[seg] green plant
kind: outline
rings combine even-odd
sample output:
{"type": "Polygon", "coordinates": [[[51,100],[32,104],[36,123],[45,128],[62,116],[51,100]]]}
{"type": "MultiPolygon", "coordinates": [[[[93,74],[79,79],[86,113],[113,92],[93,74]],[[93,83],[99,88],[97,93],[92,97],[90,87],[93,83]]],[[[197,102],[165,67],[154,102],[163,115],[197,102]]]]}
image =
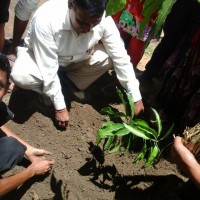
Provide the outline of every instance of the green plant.
{"type": "Polygon", "coordinates": [[[106,121],[98,131],[97,136],[96,144],[99,145],[99,144],[103,138],[104,140],[103,150],[112,153],[119,151],[123,148],[122,152],[124,153],[130,150],[141,140],[143,146],[139,148],[139,151],[132,161],[133,163],[137,163],[143,159],[147,159],[142,167],[147,167],[155,163],[159,158],[161,154],[160,143],[163,140],[170,134],[173,128],[173,124],[171,127],[163,136],[161,136],[162,128],[162,123],[158,113],[155,109],[151,108],[156,120],[150,122],[156,125],[156,129],[152,128],[145,120],[141,119],[136,119],[134,116],[134,102],[130,94],[125,91],[123,92],[117,88],[117,92],[123,104],[124,112],[121,112],[116,109],[109,107],[104,108],[101,110],[101,114],[108,115],[110,118],[110,120],[106,121]]]}

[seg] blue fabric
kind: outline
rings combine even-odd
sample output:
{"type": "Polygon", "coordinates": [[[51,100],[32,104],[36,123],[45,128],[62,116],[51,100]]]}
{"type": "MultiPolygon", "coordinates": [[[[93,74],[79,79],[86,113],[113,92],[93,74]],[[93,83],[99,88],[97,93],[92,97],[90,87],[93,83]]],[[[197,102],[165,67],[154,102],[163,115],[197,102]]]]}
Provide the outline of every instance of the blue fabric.
{"type": "Polygon", "coordinates": [[[24,156],[24,154],[26,150],[26,146],[25,146],[19,142],[19,141],[12,137],[4,137],[0,138],[0,174],[2,174],[8,171],[13,168],[17,164],[21,161],[24,156]]]}

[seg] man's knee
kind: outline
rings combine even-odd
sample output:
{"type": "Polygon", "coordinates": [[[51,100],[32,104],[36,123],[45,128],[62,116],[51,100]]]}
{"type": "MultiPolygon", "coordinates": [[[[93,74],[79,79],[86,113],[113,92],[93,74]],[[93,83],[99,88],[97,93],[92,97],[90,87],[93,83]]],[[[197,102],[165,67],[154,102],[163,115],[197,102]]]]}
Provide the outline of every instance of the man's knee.
{"type": "Polygon", "coordinates": [[[17,140],[15,138],[11,137],[4,137],[0,139],[1,148],[0,151],[1,156],[0,157],[0,173],[4,173],[9,170],[13,168],[16,164],[20,162],[24,156],[25,150],[26,152],[26,147],[17,140]]]}
{"type": "Polygon", "coordinates": [[[26,89],[26,88],[29,84],[28,77],[27,75],[21,72],[21,70],[16,70],[18,69],[13,68],[12,73],[11,71],[10,79],[18,86],[22,88],[26,89]]]}

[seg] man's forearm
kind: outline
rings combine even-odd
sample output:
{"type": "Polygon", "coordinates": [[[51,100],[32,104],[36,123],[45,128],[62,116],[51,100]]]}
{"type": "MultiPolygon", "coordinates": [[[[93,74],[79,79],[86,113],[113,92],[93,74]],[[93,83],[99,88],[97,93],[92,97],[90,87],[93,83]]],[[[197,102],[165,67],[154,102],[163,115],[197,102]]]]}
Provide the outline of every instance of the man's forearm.
{"type": "Polygon", "coordinates": [[[7,136],[11,136],[16,139],[21,143],[27,147],[28,148],[26,149],[31,148],[31,147],[32,146],[27,143],[22,139],[18,136],[12,131],[4,125],[0,127],[1,131],[3,131],[7,136]]]}
{"type": "Polygon", "coordinates": [[[13,176],[7,177],[9,178],[0,179],[0,196],[2,196],[6,194],[19,186],[29,179],[34,176],[34,174],[32,170],[30,169],[32,168],[28,168],[23,171],[13,176]]]}

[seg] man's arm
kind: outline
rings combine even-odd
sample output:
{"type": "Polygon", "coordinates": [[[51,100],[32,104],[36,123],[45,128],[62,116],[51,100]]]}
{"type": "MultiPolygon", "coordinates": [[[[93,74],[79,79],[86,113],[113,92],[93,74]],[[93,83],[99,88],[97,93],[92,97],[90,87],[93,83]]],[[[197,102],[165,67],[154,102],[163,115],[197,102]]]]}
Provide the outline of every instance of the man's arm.
{"type": "Polygon", "coordinates": [[[192,153],[186,148],[182,142],[182,138],[177,136],[174,140],[174,143],[171,150],[171,156],[172,162],[176,164],[196,185],[200,190],[200,166],[199,164],[192,153]]]}
{"type": "Polygon", "coordinates": [[[0,179],[0,196],[2,196],[16,188],[22,184],[29,179],[36,175],[42,175],[46,173],[51,170],[52,166],[54,163],[54,161],[43,160],[39,160],[34,162],[30,165],[30,166],[21,172],[13,176],[8,177],[3,179],[0,179]]]}
{"type": "Polygon", "coordinates": [[[26,142],[18,136],[12,131],[4,125],[0,127],[0,131],[2,131],[5,135],[10,136],[16,139],[21,143],[26,146],[27,149],[25,153],[26,158],[30,160],[32,162],[35,160],[33,159],[38,159],[39,157],[43,157],[43,156],[51,154],[51,152],[41,149],[35,148],[26,142]]]}
{"type": "Polygon", "coordinates": [[[103,36],[101,40],[103,43],[107,52],[113,61],[114,68],[118,79],[120,83],[127,91],[132,97],[135,103],[135,113],[136,115],[140,113],[140,112],[144,110],[142,99],[139,88],[139,82],[136,78],[132,63],[130,62],[130,58],[126,50],[123,42],[120,36],[119,30],[117,28],[112,18],[110,17],[106,17],[106,18],[102,20],[101,24],[104,28],[104,32],[103,36]]]}
{"type": "Polygon", "coordinates": [[[38,67],[43,78],[43,93],[49,97],[53,103],[55,108],[55,119],[58,125],[62,127],[66,127],[69,119],[69,114],[65,102],[64,97],[62,93],[60,81],[57,73],[59,68],[58,57],[57,53],[58,49],[55,39],[54,30],[52,30],[52,26],[51,22],[52,18],[51,13],[49,17],[41,18],[41,14],[43,15],[44,12],[48,14],[46,11],[46,7],[41,6],[37,11],[34,16],[32,20],[31,26],[30,33],[25,39],[26,43],[31,45],[33,50],[36,63],[38,67]]]}

